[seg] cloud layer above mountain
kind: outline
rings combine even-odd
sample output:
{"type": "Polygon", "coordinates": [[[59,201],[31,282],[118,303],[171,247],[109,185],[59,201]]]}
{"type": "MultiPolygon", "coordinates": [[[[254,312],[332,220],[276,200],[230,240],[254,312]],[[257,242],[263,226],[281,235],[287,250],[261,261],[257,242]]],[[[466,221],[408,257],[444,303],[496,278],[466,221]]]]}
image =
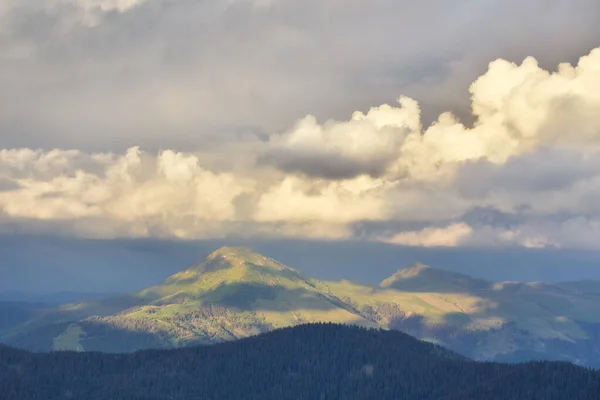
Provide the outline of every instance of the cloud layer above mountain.
{"type": "Polygon", "coordinates": [[[532,247],[600,248],[600,98],[600,48],[590,51],[600,35],[594,16],[600,14],[597,1],[552,2],[466,1],[458,5],[432,0],[418,6],[389,1],[318,1],[62,0],[44,2],[7,0],[0,5],[0,108],[0,231],[60,234],[90,237],[165,237],[188,238],[255,237],[354,238],[417,246],[514,245],[532,247]]]}

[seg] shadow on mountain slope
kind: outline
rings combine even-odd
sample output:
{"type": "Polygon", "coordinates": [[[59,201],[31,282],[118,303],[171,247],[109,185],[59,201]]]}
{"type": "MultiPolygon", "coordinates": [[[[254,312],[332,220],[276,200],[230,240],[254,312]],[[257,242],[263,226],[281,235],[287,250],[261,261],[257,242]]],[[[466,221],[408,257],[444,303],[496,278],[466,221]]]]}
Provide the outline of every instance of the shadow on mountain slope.
{"type": "Polygon", "coordinates": [[[256,310],[291,311],[316,309],[317,310],[330,310],[339,307],[332,303],[330,299],[318,292],[302,288],[296,289],[291,289],[278,285],[269,285],[258,283],[231,283],[220,285],[214,290],[205,294],[202,298],[209,302],[218,304],[222,306],[236,308],[242,310],[256,310]]]}

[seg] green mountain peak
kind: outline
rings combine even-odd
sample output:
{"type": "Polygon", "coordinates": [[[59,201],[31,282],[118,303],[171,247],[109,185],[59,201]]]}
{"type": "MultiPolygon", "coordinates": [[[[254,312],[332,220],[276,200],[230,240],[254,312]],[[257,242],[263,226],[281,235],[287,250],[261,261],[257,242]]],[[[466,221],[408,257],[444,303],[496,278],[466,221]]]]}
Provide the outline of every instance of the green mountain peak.
{"type": "Polygon", "coordinates": [[[265,266],[280,264],[275,261],[256,252],[248,248],[240,247],[223,247],[211,253],[202,261],[167,278],[163,284],[180,283],[192,283],[198,280],[205,280],[207,276],[216,273],[228,275],[237,274],[238,278],[242,278],[244,270],[258,266],[267,267],[265,266]]]}
{"type": "Polygon", "coordinates": [[[408,267],[400,269],[395,273],[381,282],[380,287],[413,292],[454,292],[458,293],[467,292],[477,289],[483,289],[489,287],[489,282],[462,274],[435,268],[429,266],[421,263],[415,263],[408,267]]]}
{"type": "Polygon", "coordinates": [[[257,257],[262,257],[262,255],[249,248],[245,247],[226,246],[218,249],[209,254],[206,258],[208,260],[219,258],[238,258],[257,257]]]}
{"type": "Polygon", "coordinates": [[[306,290],[314,291],[314,285],[318,282],[302,275],[297,271],[250,249],[241,247],[223,247],[211,253],[201,262],[169,277],[160,284],[140,292],[139,296],[152,305],[185,304],[235,304],[247,309],[254,307],[256,301],[276,298],[275,294],[292,291],[305,293],[306,290]],[[231,297],[240,298],[232,303],[231,297]],[[252,293],[251,297],[243,293],[252,293]]]}
{"type": "Polygon", "coordinates": [[[285,270],[296,271],[284,265],[275,260],[256,252],[250,248],[242,247],[223,247],[212,252],[201,262],[175,275],[169,279],[183,274],[188,275],[192,273],[209,273],[221,270],[226,270],[234,268],[245,268],[260,267],[278,270],[285,270]]]}

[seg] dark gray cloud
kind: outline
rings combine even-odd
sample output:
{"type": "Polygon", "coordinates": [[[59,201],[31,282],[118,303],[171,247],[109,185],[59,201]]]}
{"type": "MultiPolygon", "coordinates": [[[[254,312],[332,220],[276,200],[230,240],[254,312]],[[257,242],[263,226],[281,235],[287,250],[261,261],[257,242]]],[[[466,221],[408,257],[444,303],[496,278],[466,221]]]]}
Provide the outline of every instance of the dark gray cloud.
{"type": "Polygon", "coordinates": [[[523,220],[522,215],[516,212],[514,213],[507,213],[492,207],[474,207],[463,215],[460,220],[464,222],[473,228],[479,228],[492,227],[496,228],[509,229],[520,224],[523,220]]]}
{"type": "Polygon", "coordinates": [[[488,62],[499,57],[517,61],[532,54],[545,66],[554,67],[558,61],[573,60],[598,44],[600,4],[595,0],[553,1],[464,1],[459,3],[436,0],[417,2],[384,0],[370,1],[238,1],[148,0],[124,12],[80,8],[92,3],[85,0],[36,2],[8,1],[8,6],[19,4],[11,10],[0,9],[0,85],[0,135],[4,146],[53,147],[112,150],[138,144],[146,148],[202,149],[205,137],[218,132],[218,140],[232,140],[233,133],[250,126],[259,131],[276,132],[287,128],[293,121],[310,112],[320,118],[344,119],[354,110],[392,101],[400,94],[412,95],[422,102],[426,121],[435,118],[440,111],[453,110],[468,117],[468,84],[485,70],[488,62]]]}
{"type": "Polygon", "coordinates": [[[0,192],[5,191],[9,191],[18,189],[20,186],[18,183],[13,181],[14,180],[2,178],[0,176],[0,192]]]}
{"type": "MultiPolygon", "coordinates": [[[[497,164],[482,160],[471,162],[467,162],[461,167],[457,184],[458,189],[463,196],[479,198],[490,196],[492,193],[501,191],[514,194],[521,193],[537,193],[541,198],[548,192],[569,190],[573,186],[580,182],[597,176],[600,170],[600,154],[586,154],[579,150],[550,148],[545,147],[519,156],[512,157],[503,164],[497,164]]],[[[533,202],[541,199],[532,199],[533,202]]]]}
{"type": "Polygon", "coordinates": [[[365,160],[349,158],[336,154],[321,154],[313,152],[300,152],[284,149],[275,149],[266,153],[258,159],[260,163],[275,166],[281,170],[290,173],[299,173],[311,177],[331,179],[335,180],[352,178],[364,174],[374,177],[378,177],[385,173],[388,165],[395,160],[390,157],[382,157],[372,160],[365,160]]]}

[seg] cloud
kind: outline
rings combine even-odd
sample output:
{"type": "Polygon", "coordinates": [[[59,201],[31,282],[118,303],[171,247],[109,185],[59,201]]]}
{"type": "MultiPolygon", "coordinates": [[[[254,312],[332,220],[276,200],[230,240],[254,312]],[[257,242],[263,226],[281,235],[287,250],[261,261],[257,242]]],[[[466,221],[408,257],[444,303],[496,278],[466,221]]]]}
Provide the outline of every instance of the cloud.
{"type": "Polygon", "coordinates": [[[395,172],[401,176],[408,172],[419,180],[445,176],[447,166],[453,167],[456,163],[483,160],[502,165],[509,159],[543,147],[572,148],[589,152],[599,149],[600,116],[594,111],[600,107],[600,49],[595,49],[587,56],[581,58],[578,65],[560,64],[557,72],[552,73],[539,67],[535,59],[528,57],[519,65],[500,59],[490,63],[488,71],[471,85],[472,107],[475,123],[472,128],[465,126],[452,113],[445,112],[431,125],[421,131],[420,108],[412,99],[400,98],[401,108],[385,105],[372,109],[367,115],[358,112],[347,122],[330,121],[320,126],[312,116],[302,120],[289,132],[271,136],[269,155],[266,159],[287,172],[300,172],[310,176],[342,178],[365,174],[377,176],[395,172]]]}
{"type": "MultiPolygon", "coordinates": [[[[239,132],[281,133],[304,115],[311,114],[319,120],[344,119],[355,110],[366,110],[372,105],[393,102],[400,93],[420,101],[427,124],[443,111],[457,111],[460,116],[469,116],[469,98],[465,88],[486,69],[488,61],[499,57],[516,62],[531,54],[548,67],[562,61],[573,61],[596,45],[600,30],[596,20],[600,7],[596,0],[576,0],[569,2],[527,1],[465,1],[453,5],[444,0],[431,0],[415,3],[390,0],[366,1],[314,0],[300,1],[204,0],[3,0],[0,9],[0,134],[4,147],[76,148],[88,152],[121,152],[137,144],[153,152],[165,148],[190,151],[204,151],[207,142],[234,142],[239,132]]],[[[383,166],[370,170],[376,175],[383,166]]]]}
{"type": "MultiPolygon", "coordinates": [[[[235,140],[200,137],[205,146],[183,150],[167,147],[157,150],[134,145],[126,150],[102,151],[17,147],[0,150],[0,213],[2,231],[54,232],[85,237],[173,237],[177,238],[268,237],[304,237],[331,240],[357,238],[414,246],[501,246],[600,248],[597,234],[600,224],[600,113],[600,47],[580,59],[576,65],[560,64],[555,72],[542,68],[536,59],[528,57],[520,64],[497,58],[469,87],[473,125],[464,123],[453,113],[444,111],[430,124],[425,123],[419,102],[402,95],[396,105],[382,105],[322,122],[317,114],[299,118],[291,127],[260,134],[238,133],[235,140]],[[395,227],[361,232],[360,224],[388,224],[395,227]]],[[[207,111],[180,82],[163,86],[164,76],[156,75],[158,87],[170,89],[156,97],[142,67],[141,78],[150,90],[127,92],[124,101],[98,120],[95,94],[109,95],[98,81],[85,108],[68,108],[59,98],[45,113],[70,111],[75,122],[83,116],[95,130],[98,121],[107,136],[120,131],[113,123],[128,125],[141,133],[139,122],[153,129],[155,112],[190,126],[207,111]],[[201,110],[199,117],[190,111],[201,110]]],[[[177,8],[179,4],[148,1],[144,3],[106,3],[113,11],[96,6],[104,19],[94,28],[74,24],[68,28],[92,36],[102,32],[110,36],[109,24],[139,22],[140,13],[153,13],[157,5],[177,8]]],[[[221,18],[232,13],[284,13],[290,10],[287,2],[260,5],[250,2],[230,2],[220,8],[209,2],[203,5],[221,18]]],[[[104,69],[106,82],[125,74],[124,86],[132,84],[131,75],[120,67],[104,69]]],[[[12,118],[0,117],[0,123],[25,120],[12,105],[12,118]]],[[[286,32],[302,44],[305,37],[297,32],[286,32]]],[[[232,105],[231,118],[243,118],[232,105]]],[[[350,8],[350,14],[362,8],[358,2],[350,8]]],[[[79,102],[77,95],[68,101],[79,102]]]]}
{"type": "Polygon", "coordinates": [[[366,114],[356,111],[350,120],[345,122],[329,121],[321,126],[312,115],[299,121],[293,129],[283,134],[271,135],[269,142],[269,149],[262,158],[263,163],[271,163],[287,172],[297,172],[312,177],[338,179],[353,178],[359,175],[366,174],[376,178],[384,174],[391,163],[398,158],[404,139],[408,134],[416,132],[420,129],[420,111],[417,103],[411,99],[402,96],[398,101],[401,108],[384,105],[372,109],[366,114]]]}
{"type": "Polygon", "coordinates": [[[469,246],[519,246],[529,248],[561,248],[580,249],[585,248],[599,250],[600,246],[597,239],[600,229],[600,219],[580,216],[573,216],[564,218],[544,220],[537,218],[530,220],[524,220],[510,227],[483,226],[473,230],[469,236],[465,236],[461,244],[469,246]]]}
{"type": "Polygon", "coordinates": [[[410,231],[398,233],[391,237],[381,237],[380,241],[392,244],[409,246],[428,247],[454,247],[460,244],[462,239],[471,235],[473,230],[467,225],[462,223],[457,223],[446,227],[440,228],[431,227],[425,228],[419,231],[410,231]]]}
{"type": "Polygon", "coordinates": [[[572,190],[573,186],[581,182],[585,182],[597,176],[600,169],[600,153],[588,151],[583,152],[572,148],[556,148],[542,147],[531,152],[509,158],[504,164],[498,164],[485,160],[477,160],[462,164],[457,181],[457,186],[463,196],[479,198],[496,195],[500,192],[518,197],[524,193],[533,192],[543,195],[549,193],[572,190]]]}
{"type": "MultiPolygon", "coordinates": [[[[100,154],[86,155],[83,163],[77,163],[83,154],[70,151],[45,153],[26,150],[14,151],[15,155],[4,162],[9,172],[16,169],[12,180],[20,186],[17,190],[3,192],[0,196],[0,208],[10,217],[40,220],[105,220],[104,225],[122,225],[120,230],[134,236],[151,235],[152,229],[160,229],[171,235],[184,237],[194,230],[194,225],[206,221],[205,230],[210,231],[211,222],[227,222],[233,220],[235,215],[233,200],[244,191],[251,190],[253,185],[228,173],[216,173],[200,168],[196,156],[165,150],[155,157],[142,152],[137,148],[131,148],[124,155],[100,154]],[[47,176],[39,176],[39,169],[43,169],[47,176]],[[25,168],[29,169],[28,174],[23,173],[25,168]],[[100,160],[103,165],[96,164],[100,160]]],[[[97,228],[95,223],[88,228],[92,231],[97,228]]]]}
{"type": "Polygon", "coordinates": [[[0,171],[5,176],[0,194],[0,207],[6,219],[36,230],[43,221],[54,226],[58,223],[64,227],[58,230],[91,237],[109,237],[122,236],[198,238],[253,235],[263,236],[292,235],[342,238],[350,235],[347,223],[357,218],[376,219],[382,216],[376,196],[368,196],[367,191],[377,190],[377,184],[369,180],[358,180],[342,182],[310,182],[290,177],[271,183],[261,180],[260,176],[246,177],[229,172],[211,171],[203,167],[197,155],[166,150],[154,155],[132,148],[122,155],[103,153],[85,154],[80,152],[55,150],[47,153],[28,149],[6,150],[0,153],[0,171]]]}

